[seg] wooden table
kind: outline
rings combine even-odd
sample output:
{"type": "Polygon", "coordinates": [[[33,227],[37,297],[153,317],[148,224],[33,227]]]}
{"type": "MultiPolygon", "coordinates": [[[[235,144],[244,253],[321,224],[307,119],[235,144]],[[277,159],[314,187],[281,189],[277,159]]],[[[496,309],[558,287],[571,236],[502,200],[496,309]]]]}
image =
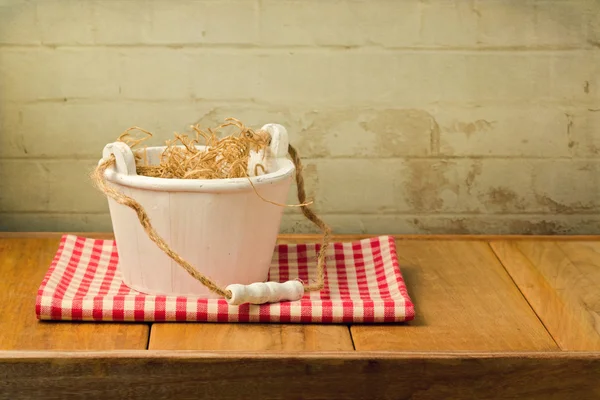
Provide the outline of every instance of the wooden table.
{"type": "MultiPolygon", "coordinates": [[[[600,399],[600,237],[397,236],[401,268],[416,308],[417,318],[410,323],[391,325],[325,325],[158,323],[154,324],[37,322],[34,309],[36,291],[57,248],[60,234],[2,234],[0,240],[0,398],[137,398],[151,399],[195,397],[218,398],[309,398],[472,399],[600,399]]],[[[285,236],[279,240],[290,242],[318,241],[318,235],[285,236]]],[[[336,240],[354,240],[360,236],[338,236],[336,240]]],[[[107,234],[82,234],[95,237],[112,237],[107,234]]]]}

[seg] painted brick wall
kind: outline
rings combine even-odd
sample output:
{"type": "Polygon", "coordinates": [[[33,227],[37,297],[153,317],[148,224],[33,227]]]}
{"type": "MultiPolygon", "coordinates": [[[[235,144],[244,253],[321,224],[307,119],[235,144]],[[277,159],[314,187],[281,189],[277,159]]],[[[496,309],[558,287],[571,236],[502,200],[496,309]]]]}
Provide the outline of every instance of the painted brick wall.
{"type": "MultiPolygon", "coordinates": [[[[0,230],[111,230],[106,200],[90,184],[87,174],[99,158],[103,146],[132,124],[154,131],[159,142],[196,122],[212,125],[231,115],[257,127],[269,121],[285,124],[305,161],[309,195],[316,197],[316,208],[338,233],[600,233],[600,2],[596,0],[533,1],[529,0],[276,1],[262,0],[206,1],[168,0],[0,0],[0,230]]],[[[282,229],[287,232],[314,231],[297,210],[287,210],[282,229]]]]}

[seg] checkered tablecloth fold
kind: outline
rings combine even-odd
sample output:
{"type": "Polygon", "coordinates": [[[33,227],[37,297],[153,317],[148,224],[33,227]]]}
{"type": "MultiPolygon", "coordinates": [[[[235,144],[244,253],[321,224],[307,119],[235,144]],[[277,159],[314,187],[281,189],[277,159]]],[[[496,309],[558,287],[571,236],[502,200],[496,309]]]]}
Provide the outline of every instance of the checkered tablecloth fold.
{"type": "MultiPolygon", "coordinates": [[[[386,235],[352,242],[340,242],[331,244],[327,254],[326,285],[322,291],[306,293],[300,301],[255,305],[230,306],[224,299],[212,299],[144,294],[131,289],[123,283],[118,267],[118,253],[115,241],[94,239],[64,234],[52,263],[39,288],[36,303],[36,316],[42,320],[103,321],[132,321],[149,322],[172,321],[223,322],[352,323],[408,322],[414,318],[414,308],[399,268],[394,239],[386,235]]],[[[281,282],[298,277],[305,282],[314,279],[319,244],[279,244],[275,248],[268,280],[281,282]]]]}

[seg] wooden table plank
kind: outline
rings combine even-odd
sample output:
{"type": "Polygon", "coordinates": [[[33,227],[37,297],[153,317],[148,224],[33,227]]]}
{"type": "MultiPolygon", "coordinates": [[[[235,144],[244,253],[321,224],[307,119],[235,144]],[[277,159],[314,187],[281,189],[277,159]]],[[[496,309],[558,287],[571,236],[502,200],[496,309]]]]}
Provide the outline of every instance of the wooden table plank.
{"type": "Polygon", "coordinates": [[[203,398],[236,399],[288,399],[292,398],[315,399],[335,398],[346,399],[416,399],[423,400],[520,399],[535,400],[600,399],[600,355],[585,353],[496,353],[492,354],[406,353],[288,353],[158,352],[148,351],[111,354],[28,354],[0,355],[0,375],[3,381],[0,397],[13,400],[38,398],[49,399],[109,399],[116,398],[139,399],[203,398]]]}
{"type": "Polygon", "coordinates": [[[0,238],[0,350],[92,350],[135,349],[146,349],[149,333],[149,326],[144,324],[81,323],[55,322],[39,322],[35,316],[35,301],[38,288],[47,270],[58,247],[60,238],[0,238]]]}
{"type": "Polygon", "coordinates": [[[556,341],[562,350],[600,350],[600,242],[527,242],[497,241],[490,244],[514,280],[556,341]]]}
{"type": "Polygon", "coordinates": [[[488,243],[479,241],[429,241],[407,240],[398,242],[400,266],[416,310],[416,320],[404,325],[351,326],[351,330],[356,350],[449,351],[515,351],[558,350],[556,345],[492,251],[488,243]]]}
{"type": "Polygon", "coordinates": [[[162,323],[152,325],[149,349],[154,350],[226,350],[249,351],[352,351],[353,347],[348,327],[342,326],[307,325],[289,324],[168,324],[162,323]]]}
{"type": "MultiPolygon", "coordinates": [[[[268,351],[336,351],[353,350],[353,345],[348,327],[343,325],[283,324],[225,324],[221,323],[209,324],[190,324],[158,323],[152,325],[149,349],[156,350],[160,349],[211,350],[268,351]]],[[[298,243],[319,242],[321,236],[315,235],[297,236],[289,235],[279,238],[278,243],[298,243]]],[[[354,240],[353,236],[346,236],[345,240],[354,240]]]]}

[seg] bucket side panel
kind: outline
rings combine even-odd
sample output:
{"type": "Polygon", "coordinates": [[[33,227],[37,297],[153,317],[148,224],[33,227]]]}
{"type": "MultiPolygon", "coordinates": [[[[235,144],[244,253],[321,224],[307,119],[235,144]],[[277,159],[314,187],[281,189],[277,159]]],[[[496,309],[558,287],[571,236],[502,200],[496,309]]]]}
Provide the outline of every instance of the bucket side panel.
{"type": "MultiPolygon", "coordinates": [[[[118,269],[125,284],[130,286],[132,282],[138,282],[141,278],[142,271],[140,267],[137,232],[138,219],[134,211],[128,207],[120,204],[109,198],[108,202],[112,225],[119,257],[118,269]]],[[[131,188],[112,185],[124,195],[131,196],[131,188]]]]}
{"type": "MultiPolygon", "coordinates": [[[[284,207],[271,204],[261,199],[252,192],[248,206],[248,211],[243,217],[243,224],[246,228],[243,233],[241,240],[250,242],[251,246],[245,247],[241,250],[240,257],[243,259],[248,259],[252,260],[253,269],[243,274],[245,281],[236,283],[247,284],[260,281],[266,281],[268,277],[268,271],[271,264],[274,249],[280,229],[280,225],[284,207]]],[[[281,204],[285,204],[288,196],[289,180],[261,187],[260,192],[261,196],[271,201],[281,204]]]]}
{"type": "MultiPolygon", "coordinates": [[[[219,285],[224,286],[234,283],[247,284],[266,280],[278,232],[283,208],[263,201],[252,191],[230,193],[208,193],[198,194],[182,192],[171,193],[171,222],[172,242],[182,256],[203,274],[211,278],[219,285]]],[[[175,292],[183,294],[194,294],[213,298],[216,296],[193,278],[181,267],[175,264],[172,273],[175,292]]],[[[281,203],[285,202],[290,181],[283,181],[278,183],[264,186],[260,189],[261,195],[270,200],[281,203]]]]}
{"type": "MultiPolygon", "coordinates": [[[[198,271],[221,284],[219,277],[210,266],[214,264],[214,254],[220,252],[218,232],[214,222],[224,218],[214,206],[222,196],[212,193],[173,192],[169,194],[171,208],[170,212],[171,236],[171,246],[176,251],[198,271]]],[[[193,295],[210,298],[218,298],[218,295],[211,292],[203,285],[191,276],[178,264],[172,262],[170,274],[173,283],[172,288],[173,293],[193,295]]]]}
{"type": "MultiPolygon", "coordinates": [[[[124,239],[124,241],[131,242],[137,241],[137,252],[128,258],[136,258],[139,265],[139,273],[131,275],[131,284],[134,289],[147,293],[167,293],[171,291],[172,285],[170,274],[171,260],[149,237],[134,213],[132,212],[131,224],[135,227],[135,233],[133,237],[124,239]]],[[[135,189],[131,189],[131,196],[143,206],[154,229],[166,242],[170,244],[169,197],[167,192],[158,192],[135,189]]]]}

